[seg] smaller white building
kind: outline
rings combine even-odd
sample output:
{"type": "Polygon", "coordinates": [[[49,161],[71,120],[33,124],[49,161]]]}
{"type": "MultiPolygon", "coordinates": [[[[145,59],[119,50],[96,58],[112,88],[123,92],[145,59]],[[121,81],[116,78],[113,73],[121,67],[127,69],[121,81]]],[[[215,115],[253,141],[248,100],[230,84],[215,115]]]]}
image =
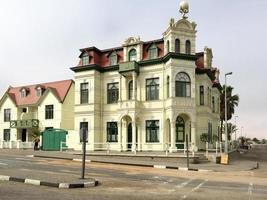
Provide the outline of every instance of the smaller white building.
{"type": "Polygon", "coordinates": [[[55,128],[67,130],[72,130],[74,127],[74,82],[71,80],[65,80],[39,84],[17,87],[12,87],[10,86],[0,101],[0,148],[20,148],[21,144],[24,147],[30,147],[32,144],[33,136],[38,133],[46,129],[55,128]]]}

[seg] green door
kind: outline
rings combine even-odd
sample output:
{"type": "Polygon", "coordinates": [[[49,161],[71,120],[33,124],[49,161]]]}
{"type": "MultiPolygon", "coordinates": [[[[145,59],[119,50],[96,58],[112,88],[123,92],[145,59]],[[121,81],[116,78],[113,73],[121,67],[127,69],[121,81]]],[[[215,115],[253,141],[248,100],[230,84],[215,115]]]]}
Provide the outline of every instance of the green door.
{"type": "Polygon", "coordinates": [[[179,117],[177,117],[176,124],[176,143],[182,143],[180,144],[176,144],[177,149],[184,149],[185,135],[185,124],[183,118],[182,119],[179,115],[179,117]]]}
{"type": "MultiPolygon", "coordinates": [[[[67,131],[60,129],[50,129],[48,130],[44,130],[46,131],[42,132],[42,149],[45,151],[59,151],[60,149],[61,142],[66,142],[66,137],[67,131]]],[[[66,147],[66,145],[63,146],[66,147]]]]}

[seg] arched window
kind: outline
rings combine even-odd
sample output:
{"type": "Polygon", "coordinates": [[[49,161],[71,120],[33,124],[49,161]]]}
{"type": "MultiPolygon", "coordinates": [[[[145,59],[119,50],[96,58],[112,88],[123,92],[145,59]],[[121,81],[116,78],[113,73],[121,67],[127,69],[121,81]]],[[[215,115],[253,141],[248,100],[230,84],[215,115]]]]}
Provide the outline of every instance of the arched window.
{"type": "Polygon", "coordinates": [[[129,52],[129,61],[136,61],[137,57],[137,53],[135,49],[131,49],[129,52]]]}
{"type": "Polygon", "coordinates": [[[167,89],[166,87],[167,93],[167,98],[169,98],[170,94],[169,95],[170,91],[170,78],[171,77],[167,76],[167,89]]]}
{"type": "Polygon", "coordinates": [[[181,40],[177,39],[175,41],[175,53],[180,53],[180,41],[181,40]]]}
{"type": "Polygon", "coordinates": [[[185,53],[187,54],[191,54],[191,42],[188,40],[187,39],[185,46],[185,53]]]}
{"type": "Polygon", "coordinates": [[[133,99],[133,80],[131,80],[128,85],[128,99],[131,100],[133,99]]]}
{"type": "Polygon", "coordinates": [[[185,123],[182,117],[178,116],[176,120],[176,142],[184,142],[185,140],[185,123]]]}
{"type": "Polygon", "coordinates": [[[166,48],[168,54],[170,51],[170,44],[168,40],[167,43],[166,48]]]}
{"type": "Polygon", "coordinates": [[[188,76],[189,75],[183,72],[181,72],[177,74],[175,80],[176,96],[177,97],[190,97],[191,95],[191,84],[190,77],[188,76]]]}
{"type": "Polygon", "coordinates": [[[154,59],[158,57],[158,49],[156,45],[154,44],[152,45],[148,48],[149,59],[154,59]]]}
{"type": "Polygon", "coordinates": [[[115,51],[111,53],[109,57],[109,64],[110,66],[115,65],[117,65],[117,54],[115,51]]]}

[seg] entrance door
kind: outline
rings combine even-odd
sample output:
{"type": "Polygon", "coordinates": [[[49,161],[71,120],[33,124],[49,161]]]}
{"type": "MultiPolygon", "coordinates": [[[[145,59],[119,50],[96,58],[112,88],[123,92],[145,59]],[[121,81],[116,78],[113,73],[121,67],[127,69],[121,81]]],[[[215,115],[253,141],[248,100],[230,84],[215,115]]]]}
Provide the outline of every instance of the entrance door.
{"type": "Polygon", "coordinates": [[[22,142],[26,142],[27,134],[27,129],[22,129],[21,136],[21,138],[22,142]]]}
{"type": "Polygon", "coordinates": [[[183,118],[179,117],[177,117],[176,124],[176,143],[183,143],[181,144],[176,144],[177,149],[184,149],[185,133],[185,124],[183,118]]]}
{"type": "Polygon", "coordinates": [[[126,150],[131,151],[132,145],[132,123],[129,123],[128,127],[128,131],[126,132],[128,132],[127,137],[127,144],[128,142],[127,147],[128,149],[126,150]]]}

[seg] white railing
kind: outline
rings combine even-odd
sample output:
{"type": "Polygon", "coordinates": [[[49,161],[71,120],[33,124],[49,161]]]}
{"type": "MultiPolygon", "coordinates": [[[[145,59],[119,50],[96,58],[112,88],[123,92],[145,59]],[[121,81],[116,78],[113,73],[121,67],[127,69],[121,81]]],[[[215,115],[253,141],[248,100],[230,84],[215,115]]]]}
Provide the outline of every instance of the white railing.
{"type": "Polygon", "coordinates": [[[0,149],[29,149],[33,148],[33,142],[29,142],[13,141],[0,141],[0,149]]]}
{"type": "Polygon", "coordinates": [[[62,142],[61,140],[60,145],[60,149],[61,153],[63,150],[67,150],[68,148],[68,147],[66,142],[62,142]]]}
{"type": "MultiPolygon", "coordinates": [[[[206,142],[206,149],[205,147],[206,152],[206,156],[210,155],[208,154],[210,153],[214,153],[215,151],[216,157],[218,154],[222,154],[224,150],[225,146],[225,142],[216,142],[215,145],[210,143],[206,142]]],[[[228,141],[228,150],[230,151],[235,149],[236,148],[233,142],[232,141],[228,141]]]]}
{"type": "MultiPolygon", "coordinates": [[[[87,148],[90,152],[90,148],[93,151],[106,151],[107,154],[110,154],[111,151],[126,151],[131,152],[136,155],[138,151],[144,151],[148,150],[149,151],[154,149],[156,151],[161,151],[165,152],[166,155],[173,152],[183,152],[184,156],[186,154],[186,150],[187,150],[185,142],[181,142],[173,143],[173,147],[172,148],[171,143],[156,143],[152,144],[140,143],[135,143],[135,147],[134,145],[133,147],[134,143],[123,143],[113,142],[115,143],[109,142],[105,142],[107,143],[86,143],[87,148]],[[158,146],[154,148],[153,149],[148,147],[152,147],[153,146],[158,146]],[[145,148],[143,147],[146,146],[145,148]],[[179,146],[178,148],[176,147],[179,146]]],[[[194,149],[192,144],[190,142],[188,148],[190,153],[194,156],[195,152],[195,149],[194,149]]],[[[62,148],[62,143],[61,146],[62,148]]]]}

